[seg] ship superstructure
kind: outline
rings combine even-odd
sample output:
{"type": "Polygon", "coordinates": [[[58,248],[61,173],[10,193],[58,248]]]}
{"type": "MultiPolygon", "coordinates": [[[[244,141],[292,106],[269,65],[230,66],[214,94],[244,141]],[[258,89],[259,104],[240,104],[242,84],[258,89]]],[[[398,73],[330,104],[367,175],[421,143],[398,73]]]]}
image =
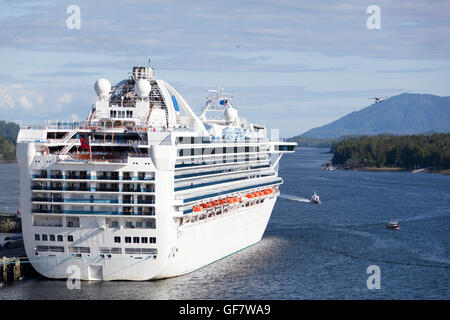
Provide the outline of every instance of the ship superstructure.
{"type": "Polygon", "coordinates": [[[192,271],[260,241],[267,225],[282,182],[277,172],[281,154],[294,152],[297,144],[267,138],[266,127],[248,122],[237,115],[238,111],[232,105],[232,96],[219,89],[207,91],[206,104],[202,114],[197,117],[182,96],[166,82],[155,78],[151,67],[134,67],[130,77],[112,87],[107,79],[99,79],[95,85],[97,100],[85,122],[48,122],[43,125],[22,126],[17,141],[17,156],[20,169],[20,207],[25,248],[33,267],[44,276],[51,278],[67,278],[72,265],[78,267],[82,280],[144,280],[171,277],[192,271]]]}

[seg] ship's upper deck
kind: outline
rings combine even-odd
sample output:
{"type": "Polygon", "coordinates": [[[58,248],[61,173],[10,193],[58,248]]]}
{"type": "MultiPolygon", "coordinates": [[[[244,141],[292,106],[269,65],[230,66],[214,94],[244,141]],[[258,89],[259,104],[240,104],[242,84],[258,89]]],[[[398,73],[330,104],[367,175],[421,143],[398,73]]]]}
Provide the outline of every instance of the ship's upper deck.
{"type": "Polygon", "coordinates": [[[42,125],[28,125],[22,126],[22,130],[54,130],[58,131],[71,130],[81,131],[86,130],[117,132],[123,131],[150,132],[163,132],[182,131],[194,133],[203,136],[209,136],[217,140],[251,140],[264,138],[266,128],[248,122],[244,119],[238,116],[238,110],[231,105],[232,96],[221,89],[207,91],[206,98],[206,106],[202,109],[203,113],[198,117],[180,94],[170,85],[166,81],[155,78],[153,69],[149,67],[134,67],[128,79],[122,80],[112,87],[109,81],[103,78],[98,80],[94,87],[97,94],[97,98],[86,120],[81,122],[47,122],[42,125]]]}
{"type": "MultiPolygon", "coordinates": [[[[155,78],[153,69],[149,67],[134,67],[128,79],[122,80],[112,87],[108,80],[99,78],[94,87],[98,97],[85,121],[71,122],[48,121],[39,125],[22,125],[18,138],[18,143],[37,143],[36,151],[42,155],[55,155],[62,159],[70,161],[88,160],[95,161],[97,157],[114,161],[122,161],[130,155],[147,158],[149,145],[179,145],[178,149],[184,149],[178,156],[195,155],[215,148],[217,153],[219,147],[212,144],[223,143],[270,144],[265,127],[248,122],[238,115],[238,110],[232,106],[232,95],[219,88],[206,91],[206,102],[201,115],[197,116],[181,95],[165,81],[155,78]],[[90,142],[89,155],[82,144],[83,139],[90,142]]],[[[271,152],[280,153],[294,151],[296,143],[282,142],[276,139],[278,145],[269,148],[271,152]]]]}

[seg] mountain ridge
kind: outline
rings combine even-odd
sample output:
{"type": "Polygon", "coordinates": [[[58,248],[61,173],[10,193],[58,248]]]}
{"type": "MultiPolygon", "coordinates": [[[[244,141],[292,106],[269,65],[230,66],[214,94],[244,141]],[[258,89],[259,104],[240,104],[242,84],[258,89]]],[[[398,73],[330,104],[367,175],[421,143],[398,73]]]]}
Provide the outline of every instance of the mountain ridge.
{"type": "Polygon", "coordinates": [[[441,132],[445,133],[450,132],[450,96],[443,97],[431,94],[409,93],[402,93],[402,94],[388,98],[379,103],[375,103],[362,109],[350,113],[330,123],[323,126],[310,129],[298,137],[315,138],[337,138],[347,135],[374,135],[387,133],[404,135],[409,134],[416,134],[436,132],[441,132]]]}

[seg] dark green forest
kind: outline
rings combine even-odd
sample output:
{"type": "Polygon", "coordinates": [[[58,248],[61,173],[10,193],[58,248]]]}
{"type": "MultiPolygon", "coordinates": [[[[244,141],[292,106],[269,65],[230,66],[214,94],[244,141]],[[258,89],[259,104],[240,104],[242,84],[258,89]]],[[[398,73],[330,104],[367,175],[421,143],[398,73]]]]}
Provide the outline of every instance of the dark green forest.
{"type": "Polygon", "coordinates": [[[346,160],[351,159],[365,159],[368,167],[398,167],[411,169],[416,167],[425,168],[423,167],[449,169],[450,167],[450,134],[438,133],[426,135],[389,135],[363,136],[355,138],[348,138],[332,145],[331,150],[334,155],[332,162],[335,164],[345,164],[346,160]]]}
{"type": "Polygon", "coordinates": [[[20,128],[17,124],[12,122],[0,121],[0,161],[15,161],[16,157],[15,153],[16,143],[17,136],[20,128]]]}

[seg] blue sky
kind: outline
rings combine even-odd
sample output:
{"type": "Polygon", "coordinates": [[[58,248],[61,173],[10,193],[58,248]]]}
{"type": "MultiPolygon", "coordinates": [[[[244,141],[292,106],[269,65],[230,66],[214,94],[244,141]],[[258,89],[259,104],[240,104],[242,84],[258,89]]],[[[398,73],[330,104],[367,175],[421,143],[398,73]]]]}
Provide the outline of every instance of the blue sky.
{"type": "Polygon", "coordinates": [[[175,87],[198,113],[204,102],[205,90],[221,85],[234,91],[234,103],[241,115],[251,121],[265,124],[270,128],[280,128],[280,135],[285,137],[299,134],[369,105],[369,97],[392,95],[408,92],[426,93],[450,96],[450,2],[421,0],[299,1],[116,1],[0,1],[0,119],[37,123],[49,119],[85,119],[95,99],[94,82],[102,76],[115,83],[127,77],[133,65],[146,65],[149,58],[158,78],[165,79],[175,87]],[[379,6],[381,14],[381,30],[368,30],[366,8],[371,5],[379,6]],[[81,29],[67,29],[66,21],[70,15],[65,12],[70,5],[78,5],[81,11],[81,29]]]}

